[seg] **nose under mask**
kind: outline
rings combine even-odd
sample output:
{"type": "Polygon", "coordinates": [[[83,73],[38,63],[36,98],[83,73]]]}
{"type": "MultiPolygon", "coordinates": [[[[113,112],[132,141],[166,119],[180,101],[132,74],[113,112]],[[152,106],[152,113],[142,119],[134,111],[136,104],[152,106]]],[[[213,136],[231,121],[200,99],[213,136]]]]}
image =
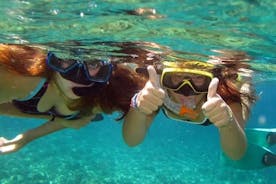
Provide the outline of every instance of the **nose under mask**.
{"type": "Polygon", "coordinates": [[[88,79],[85,73],[85,70],[83,66],[78,66],[80,67],[76,67],[70,71],[66,73],[61,73],[61,76],[66,79],[79,84],[90,85],[88,84],[94,83],[88,79]]]}
{"type": "Polygon", "coordinates": [[[100,83],[95,83],[91,86],[87,87],[73,87],[72,90],[74,94],[81,97],[81,96],[85,96],[94,95],[101,94],[102,92],[102,90],[106,84],[100,83]]]}
{"type": "Polygon", "coordinates": [[[195,93],[193,89],[192,89],[190,85],[187,84],[183,86],[178,90],[173,92],[186,96],[189,96],[198,95],[198,93],[195,93]]]}

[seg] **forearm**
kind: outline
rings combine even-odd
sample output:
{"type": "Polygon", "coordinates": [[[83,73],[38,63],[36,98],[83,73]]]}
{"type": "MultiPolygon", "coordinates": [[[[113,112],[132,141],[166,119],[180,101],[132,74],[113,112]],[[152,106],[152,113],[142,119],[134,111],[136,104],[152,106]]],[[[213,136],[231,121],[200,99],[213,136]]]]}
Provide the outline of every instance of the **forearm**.
{"type": "Polygon", "coordinates": [[[26,141],[29,142],[35,139],[37,139],[43,136],[45,136],[52,133],[63,129],[67,127],[64,126],[60,123],[53,121],[49,121],[36,128],[30,130],[24,133],[23,135],[26,135],[23,137],[26,137],[26,141]]]}
{"type": "MultiPolygon", "coordinates": [[[[34,140],[47,135],[49,134],[63,129],[67,127],[62,123],[69,120],[65,120],[56,118],[55,121],[49,121],[36,128],[32,129],[27,131],[22,134],[17,135],[14,139],[10,140],[8,140],[2,137],[1,139],[0,137],[0,153],[2,154],[6,154],[11,153],[17,151],[23,147],[25,145],[34,140]]],[[[81,120],[80,123],[87,122],[84,118],[82,122],[81,120]]],[[[76,123],[80,122],[77,120],[72,121],[76,123]]]]}
{"type": "Polygon", "coordinates": [[[135,146],[143,141],[146,135],[148,129],[154,118],[155,114],[147,115],[142,112],[139,111],[139,110],[132,108],[131,108],[125,118],[123,126],[123,137],[126,143],[130,146],[135,146]]]}
{"type": "Polygon", "coordinates": [[[246,151],[247,145],[247,141],[243,128],[238,124],[236,120],[233,120],[233,122],[229,123],[227,126],[219,128],[219,129],[221,144],[223,150],[226,154],[229,157],[234,160],[238,160],[239,159],[243,156],[246,151]]]}

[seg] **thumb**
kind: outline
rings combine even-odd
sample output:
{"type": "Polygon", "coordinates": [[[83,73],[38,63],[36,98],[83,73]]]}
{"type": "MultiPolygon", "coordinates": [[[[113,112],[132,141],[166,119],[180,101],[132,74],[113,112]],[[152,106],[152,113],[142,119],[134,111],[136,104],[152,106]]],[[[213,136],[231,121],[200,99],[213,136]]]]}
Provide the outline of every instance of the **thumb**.
{"type": "Polygon", "coordinates": [[[207,99],[214,97],[217,95],[217,90],[219,82],[219,79],[217,78],[213,78],[209,85],[208,90],[207,99]]]}
{"type": "Polygon", "coordinates": [[[160,87],[159,80],[159,76],[158,76],[156,71],[154,67],[151,65],[147,67],[147,68],[149,75],[149,80],[153,85],[155,87],[160,87]]]}

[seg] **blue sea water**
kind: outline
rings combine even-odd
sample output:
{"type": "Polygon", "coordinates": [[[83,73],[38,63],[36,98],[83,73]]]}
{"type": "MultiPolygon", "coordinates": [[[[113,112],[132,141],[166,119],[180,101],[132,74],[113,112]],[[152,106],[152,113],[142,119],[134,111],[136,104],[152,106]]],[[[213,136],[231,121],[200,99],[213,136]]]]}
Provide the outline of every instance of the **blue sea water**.
{"type": "MultiPolygon", "coordinates": [[[[252,66],[257,70],[254,80],[260,98],[252,109],[252,113],[247,126],[253,128],[276,128],[274,120],[276,99],[275,95],[276,89],[276,44],[276,2],[271,0],[239,0],[235,1],[173,0],[164,1],[160,0],[113,0],[97,1],[28,0],[2,0],[0,2],[1,27],[0,42],[9,43],[34,43],[38,44],[61,43],[73,40],[89,43],[100,41],[149,41],[158,43],[179,51],[202,54],[210,54],[212,49],[230,49],[246,51],[253,57],[252,66]],[[154,18],[127,13],[140,7],[154,8],[159,18],[154,18]]],[[[93,123],[79,130],[65,130],[42,138],[31,143],[18,152],[8,155],[0,155],[0,184],[84,184],[143,183],[147,184],[158,183],[189,184],[193,183],[234,184],[269,184],[276,183],[275,177],[276,171],[275,167],[252,170],[243,170],[230,167],[222,164],[220,158],[221,151],[217,129],[212,126],[204,127],[181,123],[169,120],[160,113],[153,124],[144,142],[139,146],[132,148],[125,145],[122,138],[122,123],[114,120],[119,115],[115,114],[104,116],[104,121],[93,123]]],[[[0,116],[0,136],[11,138],[20,133],[41,124],[46,120],[19,118],[0,116]]],[[[98,48],[106,54],[109,48],[98,48]]]]}

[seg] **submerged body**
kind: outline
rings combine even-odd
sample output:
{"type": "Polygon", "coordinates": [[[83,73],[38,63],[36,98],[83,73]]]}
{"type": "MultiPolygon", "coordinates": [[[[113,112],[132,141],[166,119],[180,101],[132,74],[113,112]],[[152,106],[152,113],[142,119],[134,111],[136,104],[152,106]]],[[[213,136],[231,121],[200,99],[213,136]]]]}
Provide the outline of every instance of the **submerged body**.
{"type": "Polygon", "coordinates": [[[114,63],[117,67],[112,70],[112,63],[104,61],[79,61],[68,59],[61,59],[56,57],[51,53],[49,54],[47,49],[42,47],[24,45],[8,44],[0,44],[0,77],[2,77],[0,94],[0,113],[5,115],[48,119],[48,121],[40,126],[17,136],[13,140],[8,140],[2,136],[0,139],[0,152],[3,154],[13,152],[18,150],[30,141],[65,128],[80,128],[91,122],[91,120],[100,120],[98,113],[110,113],[117,110],[123,114],[127,112],[129,108],[129,102],[131,97],[139,87],[139,83],[132,83],[136,78],[133,71],[123,65],[114,63]],[[128,90],[128,94],[123,94],[118,88],[118,84],[124,84],[128,90]]]}
{"type": "Polygon", "coordinates": [[[196,62],[183,61],[178,63],[163,63],[163,69],[161,74],[156,73],[155,68],[149,68],[149,80],[143,89],[137,95],[135,99],[136,106],[132,108],[126,117],[124,124],[124,136],[126,143],[133,146],[139,144],[144,138],[148,129],[154,118],[158,109],[161,108],[169,118],[182,121],[188,121],[192,123],[206,125],[210,124],[210,122],[218,128],[222,149],[228,156],[234,160],[240,159],[246,151],[247,147],[247,142],[244,129],[249,113],[251,103],[254,101],[254,95],[248,79],[242,80],[237,76],[238,69],[233,67],[239,67],[239,63],[234,64],[234,61],[227,69],[227,60],[224,65],[223,60],[219,65],[196,62]]]}
{"type": "MultiPolygon", "coordinates": [[[[251,158],[252,152],[261,153],[253,155],[258,167],[261,160],[265,157],[273,164],[273,154],[262,149],[251,149],[252,140],[248,140],[248,148],[244,129],[246,121],[250,111],[250,105],[254,100],[253,89],[250,83],[250,75],[246,76],[247,81],[238,79],[235,72],[240,68],[238,62],[234,64],[225,62],[222,66],[228,74],[225,80],[219,75],[210,71],[202,72],[204,68],[196,66],[192,68],[170,67],[162,75],[156,74],[154,68],[149,69],[150,81],[143,71],[145,67],[157,62],[162,63],[162,54],[169,54],[165,48],[153,43],[109,43],[122,49],[116,52],[126,53],[121,57],[113,58],[116,63],[111,75],[102,78],[94,77],[98,72],[93,64],[89,67],[80,64],[82,75],[73,77],[77,72],[78,63],[74,61],[60,60],[56,58],[53,63],[57,69],[47,68],[47,50],[36,47],[17,45],[1,45],[0,50],[0,71],[1,77],[7,77],[7,80],[1,80],[1,86],[5,86],[0,92],[0,112],[5,115],[38,118],[45,118],[49,120],[44,124],[17,136],[11,140],[0,138],[0,150],[2,154],[14,152],[18,150],[30,141],[68,127],[79,128],[87,124],[99,113],[110,113],[114,111],[119,111],[126,115],[123,127],[123,135],[127,144],[133,146],[141,142],[144,138],[158,109],[162,106],[162,111],[171,119],[202,125],[214,125],[218,127],[221,138],[222,149],[231,159],[238,160],[238,165],[244,165],[246,158],[251,158]],[[26,60],[35,61],[36,67],[31,67],[27,70],[16,66],[26,65],[26,60]],[[153,52],[142,47],[152,46],[163,49],[167,52],[153,52]],[[90,83],[91,78],[100,84],[96,85],[90,83]],[[245,156],[239,160],[245,152],[245,156]],[[90,72],[86,71],[90,68],[90,72]]],[[[93,120],[101,120],[100,115],[93,120]]]]}

